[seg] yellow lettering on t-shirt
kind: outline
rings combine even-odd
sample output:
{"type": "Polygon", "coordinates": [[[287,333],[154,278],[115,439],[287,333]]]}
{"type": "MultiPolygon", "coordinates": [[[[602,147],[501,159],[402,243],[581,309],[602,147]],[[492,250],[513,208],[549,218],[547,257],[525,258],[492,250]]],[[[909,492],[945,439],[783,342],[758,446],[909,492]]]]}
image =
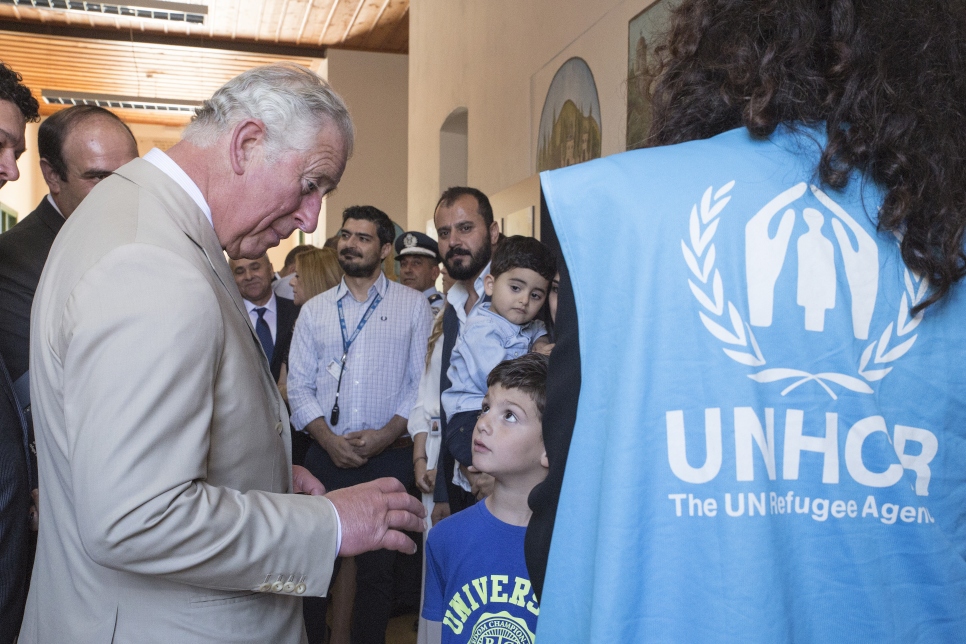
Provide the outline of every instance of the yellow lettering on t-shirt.
{"type": "Polygon", "coordinates": [[[531,599],[527,603],[526,607],[529,612],[536,616],[539,616],[539,607],[537,603],[535,594],[531,594],[531,599]]]}
{"type": "Polygon", "coordinates": [[[469,584],[464,584],[462,589],[470,603],[472,610],[477,610],[480,606],[477,604],[472,595],[469,588],[469,584]]]}
{"type": "Polygon", "coordinates": [[[460,621],[454,618],[451,612],[448,609],[445,614],[443,619],[443,623],[450,627],[452,631],[456,634],[460,634],[463,628],[463,622],[460,621]]]}
{"type": "Polygon", "coordinates": [[[491,575],[491,600],[495,602],[508,602],[508,595],[500,590],[502,590],[502,585],[509,582],[509,577],[506,575],[491,575]]]}
{"type": "Polygon", "coordinates": [[[514,589],[509,601],[514,604],[521,607],[525,606],[526,596],[531,588],[531,583],[527,579],[516,577],[515,582],[514,589]]]}
{"type": "Polygon", "coordinates": [[[489,603],[487,587],[487,577],[483,576],[472,581],[472,583],[477,592],[482,604],[489,603]]]}
{"type": "Polygon", "coordinates": [[[450,601],[449,604],[453,609],[455,611],[461,622],[465,622],[471,613],[471,609],[466,604],[458,592],[450,601]]]}

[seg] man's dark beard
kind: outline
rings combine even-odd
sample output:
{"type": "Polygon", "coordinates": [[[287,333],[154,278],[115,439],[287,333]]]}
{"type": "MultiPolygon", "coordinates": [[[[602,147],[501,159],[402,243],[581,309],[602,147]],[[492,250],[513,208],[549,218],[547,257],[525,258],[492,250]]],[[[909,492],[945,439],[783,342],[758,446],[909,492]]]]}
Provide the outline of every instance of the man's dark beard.
{"type": "Polygon", "coordinates": [[[339,263],[345,274],[351,277],[370,277],[382,261],[377,256],[374,262],[367,264],[360,264],[356,263],[350,264],[346,261],[352,258],[361,259],[362,255],[347,255],[340,253],[338,258],[339,263]]]}
{"type": "Polygon", "coordinates": [[[449,250],[444,260],[444,264],[451,278],[458,281],[473,278],[489,263],[492,253],[492,248],[488,238],[485,244],[475,253],[471,254],[466,249],[460,248],[454,248],[449,250]],[[456,266],[450,261],[457,256],[470,256],[470,262],[465,266],[456,266]]]}

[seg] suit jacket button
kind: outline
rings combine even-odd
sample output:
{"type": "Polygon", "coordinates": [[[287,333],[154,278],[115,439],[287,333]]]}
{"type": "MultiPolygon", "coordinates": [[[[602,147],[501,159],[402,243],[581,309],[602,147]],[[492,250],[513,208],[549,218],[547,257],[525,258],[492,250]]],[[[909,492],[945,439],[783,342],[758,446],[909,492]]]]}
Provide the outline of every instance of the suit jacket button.
{"type": "Polygon", "coordinates": [[[283,433],[282,432],[283,424],[280,422],[278,422],[275,427],[275,431],[279,434],[283,433]]]}
{"type": "Polygon", "coordinates": [[[283,587],[284,592],[289,593],[293,592],[295,588],[295,586],[294,582],[289,582],[285,583],[283,587]]]}
{"type": "Polygon", "coordinates": [[[307,589],[305,584],[304,583],[300,583],[296,586],[295,590],[296,594],[304,594],[306,590],[307,589]]]}
{"type": "Polygon", "coordinates": [[[271,587],[273,592],[281,592],[283,588],[283,583],[280,581],[275,581],[277,582],[273,583],[271,587]]]}
{"type": "Polygon", "coordinates": [[[272,586],[270,583],[263,583],[257,588],[258,592],[268,592],[271,590],[272,586]]]}

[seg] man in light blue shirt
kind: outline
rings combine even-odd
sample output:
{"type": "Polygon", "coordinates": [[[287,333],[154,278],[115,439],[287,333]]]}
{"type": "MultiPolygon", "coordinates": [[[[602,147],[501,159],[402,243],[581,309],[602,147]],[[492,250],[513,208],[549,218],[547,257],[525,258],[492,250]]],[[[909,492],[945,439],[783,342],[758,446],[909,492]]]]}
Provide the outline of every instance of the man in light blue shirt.
{"type": "MultiPolygon", "coordinates": [[[[406,430],[407,419],[414,404],[423,367],[432,318],[430,304],[421,293],[386,279],[380,265],[390,252],[395,233],[387,214],[369,205],[346,209],[338,242],[339,261],[346,275],[338,286],[307,302],[301,311],[292,342],[288,383],[293,425],[315,438],[306,456],[305,465],[330,491],[387,476],[394,477],[408,487],[413,484],[412,441],[406,430]]],[[[357,556],[357,588],[352,629],[353,642],[383,642],[390,608],[395,551],[382,550],[357,556]]]]}
{"type": "MultiPolygon", "coordinates": [[[[494,221],[492,208],[486,195],[477,189],[466,187],[448,188],[442,195],[435,210],[434,221],[437,231],[439,250],[448,274],[455,282],[447,294],[448,306],[444,313],[443,328],[443,348],[440,379],[440,392],[445,391],[451,384],[447,375],[451,354],[461,328],[470,314],[485,302],[484,280],[490,269],[490,259],[499,235],[499,225],[494,221]]],[[[444,440],[441,449],[441,465],[438,469],[435,499],[434,519],[443,518],[451,511],[456,512],[472,504],[475,498],[457,485],[452,484],[455,464],[446,435],[447,425],[444,416],[440,421],[444,440]]]]}

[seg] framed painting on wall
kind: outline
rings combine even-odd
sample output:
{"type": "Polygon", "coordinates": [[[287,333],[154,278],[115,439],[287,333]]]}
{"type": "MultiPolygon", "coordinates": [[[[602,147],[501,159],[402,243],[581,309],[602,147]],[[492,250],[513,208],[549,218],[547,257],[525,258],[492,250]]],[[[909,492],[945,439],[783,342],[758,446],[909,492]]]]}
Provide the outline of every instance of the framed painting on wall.
{"type": "Polygon", "coordinates": [[[597,89],[593,74],[585,61],[578,57],[573,57],[562,64],[554,76],[547,93],[540,119],[538,134],[536,172],[555,169],[601,157],[601,111],[597,89]]]}
{"type": "Polygon", "coordinates": [[[642,147],[646,140],[651,123],[651,104],[649,96],[650,85],[653,79],[652,72],[654,46],[667,30],[671,13],[678,0],[656,0],[628,22],[627,98],[626,150],[632,150],[642,147]]]}

